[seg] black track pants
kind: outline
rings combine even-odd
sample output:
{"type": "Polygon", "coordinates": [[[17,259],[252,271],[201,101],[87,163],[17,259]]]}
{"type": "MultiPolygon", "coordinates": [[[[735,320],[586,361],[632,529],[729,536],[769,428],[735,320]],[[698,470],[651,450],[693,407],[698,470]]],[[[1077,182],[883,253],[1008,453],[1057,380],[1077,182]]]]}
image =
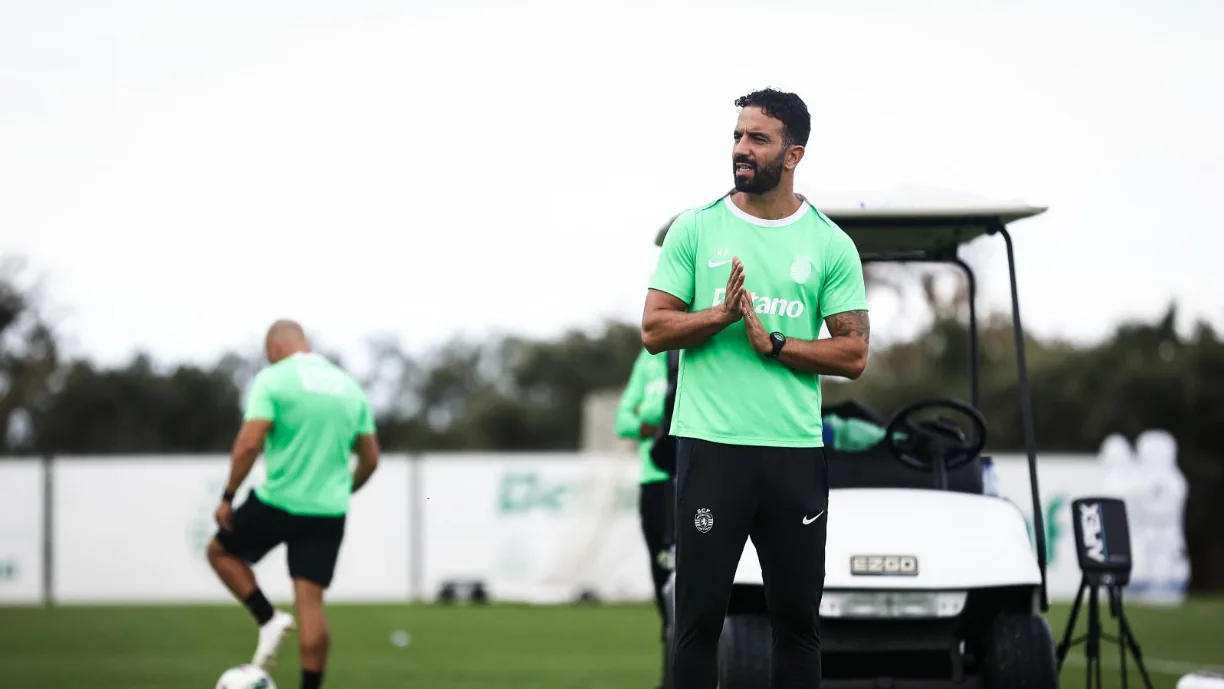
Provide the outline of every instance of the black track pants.
{"type": "Polygon", "coordinates": [[[667,545],[667,508],[670,503],[667,492],[672,485],[671,481],[660,481],[641,485],[639,504],[639,513],[642,531],[650,560],[650,569],[654,587],[656,606],[660,616],[660,648],[663,665],[660,674],[661,679],[666,673],[666,664],[667,660],[666,643],[668,623],[668,609],[664,601],[663,588],[670,573],[664,566],[660,556],[665,554],[667,545]]]}
{"type": "Polygon", "coordinates": [[[660,556],[666,553],[666,515],[668,482],[660,481],[641,485],[639,501],[639,513],[642,531],[650,560],[650,569],[654,586],[655,600],[662,624],[661,638],[665,638],[665,630],[667,625],[666,610],[663,599],[663,587],[670,573],[662,564],[660,556]]]}
{"type": "Polygon", "coordinates": [[[773,628],[773,689],[814,689],[819,686],[821,671],[818,609],[823,595],[828,494],[827,462],[822,448],[782,448],[735,446],[682,438],[678,449],[676,530],[676,635],[672,661],[674,689],[717,689],[717,650],[734,578],[747,538],[751,537],[758,554],[773,628]]]}

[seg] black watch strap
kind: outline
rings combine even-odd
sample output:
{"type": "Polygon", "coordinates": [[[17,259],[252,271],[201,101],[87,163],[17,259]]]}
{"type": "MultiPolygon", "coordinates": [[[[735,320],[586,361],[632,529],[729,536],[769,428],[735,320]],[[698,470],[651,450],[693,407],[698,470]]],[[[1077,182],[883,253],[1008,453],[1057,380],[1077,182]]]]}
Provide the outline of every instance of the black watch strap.
{"type": "Polygon", "coordinates": [[[771,332],[770,337],[772,347],[771,351],[767,356],[770,358],[776,358],[780,353],[786,342],[785,336],[779,332],[771,332]]]}
{"type": "Polygon", "coordinates": [[[228,503],[232,503],[235,497],[235,492],[225,491],[222,497],[222,501],[228,503]]]}

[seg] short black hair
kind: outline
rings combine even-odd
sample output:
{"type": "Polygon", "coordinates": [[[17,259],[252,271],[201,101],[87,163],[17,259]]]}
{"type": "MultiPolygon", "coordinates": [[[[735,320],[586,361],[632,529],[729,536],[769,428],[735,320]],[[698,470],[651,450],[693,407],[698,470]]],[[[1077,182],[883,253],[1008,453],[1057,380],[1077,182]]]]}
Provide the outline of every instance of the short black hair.
{"type": "Polygon", "coordinates": [[[769,88],[743,95],[734,102],[737,108],[758,107],[768,116],[781,121],[786,144],[806,146],[810,135],[811,127],[811,119],[806,104],[798,95],[769,88]]]}

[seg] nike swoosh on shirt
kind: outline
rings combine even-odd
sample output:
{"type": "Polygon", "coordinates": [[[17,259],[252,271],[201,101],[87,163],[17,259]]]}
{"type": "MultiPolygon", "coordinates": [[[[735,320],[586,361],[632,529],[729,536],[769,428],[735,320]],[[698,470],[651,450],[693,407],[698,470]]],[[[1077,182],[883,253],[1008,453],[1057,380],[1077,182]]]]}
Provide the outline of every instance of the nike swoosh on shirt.
{"type": "Polygon", "coordinates": [[[810,518],[804,517],[802,521],[804,525],[808,525],[820,518],[824,513],[822,510],[821,512],[814,516],[810,518]]]}
{"type": "Polygon", "coordinates": [[[731,263],[732,261],[728,260],[717,262],[712,260],[708,260],[708,268],[714,268],[731,263]]]}

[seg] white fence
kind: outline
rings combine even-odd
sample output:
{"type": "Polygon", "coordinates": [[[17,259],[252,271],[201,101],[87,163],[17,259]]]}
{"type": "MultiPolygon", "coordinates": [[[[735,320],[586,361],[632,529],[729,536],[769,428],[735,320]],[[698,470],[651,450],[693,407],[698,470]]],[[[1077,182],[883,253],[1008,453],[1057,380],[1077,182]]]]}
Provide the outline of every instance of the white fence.
{"type": "Polygon", "coordinates": [[[0,462],[0,604],[40,602],[44,599],[44,467],[42,463],[32,461],[0,462]]]}
{"type": "MultiPolygon", "coordinates": [[[[652,594],[646,554],[637,519],[637,460],[632,455],[550,454],[452,454],[387,456],[373,480],[354,499],[336,578],[328,598],[334,601],[402,601],[434,598],[444,580],[481,579],[494,599],[535,602],[570,601],[580,590],[591,590],[606,600],[649,600],[652,594]]],[[[215,527],[211,518],[229,469],[226,456],[159,457],[57,458],[46,465],[36,460],[0,461],[0,604],[221,602],[229,597],[206,564],[203,550],[215,527]]],[[[1073,598],[1079,583],[1069,504],[1077,496],[1102,492],[1106,483],[1103,465],[1094,456],[1042,457],[1039,478],[1050,546],[1049,588],[1052,599],[1073,598]]],[[[996,457],[1000,493],[1015,502],[1032,522],[1026,463],[1019,455],[996,457]]],[[[291,596],[283,548],[276,549],[255,569],[271,599],[284,602],[291,596]]],[[[1136,571],[1144,558],[1131,509],[1136,571]]],[[[250,480],[263,480],[261,462],[250,480]]]]}

